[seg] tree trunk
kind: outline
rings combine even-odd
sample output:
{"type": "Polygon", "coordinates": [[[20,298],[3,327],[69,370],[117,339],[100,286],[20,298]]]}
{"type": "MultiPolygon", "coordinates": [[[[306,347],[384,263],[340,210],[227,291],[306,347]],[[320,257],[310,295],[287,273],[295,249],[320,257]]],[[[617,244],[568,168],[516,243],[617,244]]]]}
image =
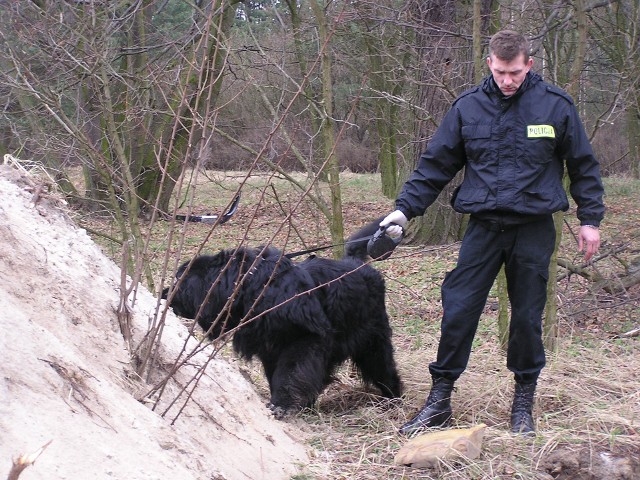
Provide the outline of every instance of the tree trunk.
{"type": "MultiPolygon", "coordinates": [[[[333,110],[332,63],[328,47],[330,35],[328,31],[327,18],[323,6],[317,3],[321,0],[311,0],[311,6],[318,26],[321,64],[322,92],[321,104],[324,108],[322,113],[323,117],[321,127],[324,158],[324,170],[327,174],[330,191],[332,212],[330,222],[330,228],[333,244],[340,244],[344,242],[344,233],[340,179],[339,161],[335,151],[335,144],[333,110]]],[[[341,258],[344,253],[344,247],[341,249],[335,248],[333,255],[337,258],[341,258]]]]}
{"type": "Polygon", "coordinates": [[[547,290],[547,300],[545,308],[545,318],[543,328],[543,335],[545,348],[551,351],[555,351],[557,347],[559,335],[559,330],[557,314],[557,277],[558,273],[557,260],[558,251],[561,241],[564,216],[564,212],[558,212],[553,215],[556,232],[556,236],[555,247],[550,260],[547,290]]]}
{"type": "Polygon", "coordinates": [[[375,38],[366,36],[365,41],[369,59],[370,77],[370,83],[373,90],[376,118],[375,122],[379,140],[378,165],[381,178],[382,194],[389,198],[394,198],[398,195],[399,185],[398,162],[398,147],[399,109],[397,103],[390,99],[399,98],[403,92],[404,82],[398,79],[395,74],[396,70],[385,62],[385,58],[392,56],[397,59],[401,55],[400,63],[403,65],[408,60],[407,55],[400,52],[396,49],[385,51],[384,39],[375,38]]]}
{"type": "MultiPolygon", "coordinates": [[[[554,221],[556,228],[556,242],[554,252],[550,261],[547,294],[547,302],[545,308],[545,317],[543,331],[545,346],[548,350],[553,351],[557,349],[559,332],[557,312],[557,251],[562,239],[563,212],[557,212],[554,216],[554,221]]],[[[586,53],[587,33],[587,19],[583,0],[575,0],[576,27],[575,42],[576,48],[571,65],[567,91],[577,102],[580,94],[580,81],[586,53]]],[[[564,182],[567,187],[567,176],[565,172],[564,182]]]]}
{"type": "Polygon", "coordinates": [[[638,107],[638,96],[635,92],[635,88],[633,88],[634,93],[633,97],[636,101],[627,106],[626,113],[627,136],[629,145],[629,160],[631,177],[635,179],[640,179],[640,110],[638,107]]]}
{"type": "Polygon", "coordinates": [[[376,125],[379,141],[378,164],[381,177],[382,193],[389,198],[394,198],[398,193],[398,170],[397,147],[395,133],[398,121],[397,114],[398,107],[391,101],[383,97],[382,93],[387,93],[392,96],[399,94],[401,82],[387,82],[384,76],[386,72],[381,55],[375,49],[376,47],[367,42],[371,71],[371,84],[378,98],[375,102],[376,114],[376,125]],[[390,92],[389,85],[393,85],[390,92]]]}
{"type": "Polygon", "coordinates": [[[307,59],[304,53],[304,43],[302,35],[303,30],[299,4],[297,0],[285,0],[291,16],[291,22],[295,53],[299,68],[300,82],[304,82],[303,90],[304,94],[305,107],[300,108],[301,111],[307,109],[310,126],[309,142],[312,157],[306,166],[310,170],[315,170],[317,174],[323,161],[316,160],[321,156],[316,154],[317,149],[315,147],[321,122],[318,112],[322,105],[318,105],[317,99],[310,81],[306,80],[309,74],[307,59]],[[317,163],[321,165],[314,165],[317,163]]]}
{"type": "Polygon", "coordinates": [[[473,49],[474,73],[474,80],[477,84],[482,79],[485,65],[482,44],[481,30],[482,24],[482,6],[483,0],[473,0],[473,18],[472,27],[473,49]]]}
{"type": "MultiPolygon", "coordinates": [[[[453,72],[453,67],[468,63],[468,42],[463,41],[465,48],[458,49],[460,40],[443,33],[455,23],[456,11],[454,3],[443,0],[432,0],[427,2],[417,2],[413,4],[416,11],[417,23],[422,26],[418,29],[416,42],[419,53],[420,74],[417,104],[421,106],[429,114],[428,118],[422,117],[417,123],[417,138],[426,138],[430,136],[450,106],[457,93],[472,83],[473,67],[464,72],[453,72]],[[434,88],[434,83],[441,88],[434,88]]],[[[407,234],[408,240],[427,244],[435,244],[459,240],[464,230],[465,218],[447,205],[453,192],[460,182],[460,174],[444,188],[437,201],[429,207],[423,216],[411,222],[407,234]]],[[[425,143],[416,143],[416,159],[425,143]]]]}

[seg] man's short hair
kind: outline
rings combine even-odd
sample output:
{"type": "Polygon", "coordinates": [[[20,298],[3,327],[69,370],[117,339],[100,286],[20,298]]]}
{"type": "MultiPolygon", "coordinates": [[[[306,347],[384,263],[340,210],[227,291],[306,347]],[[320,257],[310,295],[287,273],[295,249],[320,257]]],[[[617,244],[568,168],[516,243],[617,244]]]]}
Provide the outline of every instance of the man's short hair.
{"type": "Polygon", "coordinates": [[[525,37],[521,34],[512,30],[502,30],[492,36],[489,43],[489,53],[501,60],[509,62],[517,58],[520,54],[524,54],[524,60],[526,63],[529,59],[529,44],[525,37]]]}

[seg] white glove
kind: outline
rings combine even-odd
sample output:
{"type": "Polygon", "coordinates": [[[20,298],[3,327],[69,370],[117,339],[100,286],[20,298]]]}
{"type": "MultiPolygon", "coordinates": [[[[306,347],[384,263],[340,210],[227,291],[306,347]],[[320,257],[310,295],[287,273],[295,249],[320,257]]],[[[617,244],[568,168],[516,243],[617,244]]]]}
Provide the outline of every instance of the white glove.
{"type": "Polygon", "coordinates": [[[384,218],[379,225],[381,227],[388,227],[386,232],[390,237],[395,238],[401,236],[403,233],[403,229],[406,227],[408,220],[404,213],[399,210],[395,210],[384,218]],[[394,225],[388,226],[391,224],[396,224],[394,225]]]}

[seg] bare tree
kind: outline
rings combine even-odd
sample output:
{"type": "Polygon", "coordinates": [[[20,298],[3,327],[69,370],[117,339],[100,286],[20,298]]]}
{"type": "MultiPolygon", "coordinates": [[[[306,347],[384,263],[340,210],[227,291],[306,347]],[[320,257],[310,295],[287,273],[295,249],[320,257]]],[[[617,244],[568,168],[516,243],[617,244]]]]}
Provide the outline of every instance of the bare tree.
{"type": "MultiPolygon", "coordinates": [[[[456,35],[454,24],[467,23],[472,20],[472,12],[464,8],[459,8],[451,2],[435,0],[427,2],[414,2],[412,6],[414,13],[417,31],[417,75],[419,86],[415,103],[423,110],[424,114],[416,124],[416,136],[419,140],[415,145],[414,158],[417,159],[454,99],[463,91],[474,83],[473,39],[470,33],[466,35],[456,35]]],[[[453,192],[462,180],[460,176],[446,186],[436,201],[419,220],[414,221],[410,229],[409,237],[412,241],[429,244],[442,243],[458,240],[461,236],[464,229],[464,217],[450,208],[449,201],[453,192]]]]}

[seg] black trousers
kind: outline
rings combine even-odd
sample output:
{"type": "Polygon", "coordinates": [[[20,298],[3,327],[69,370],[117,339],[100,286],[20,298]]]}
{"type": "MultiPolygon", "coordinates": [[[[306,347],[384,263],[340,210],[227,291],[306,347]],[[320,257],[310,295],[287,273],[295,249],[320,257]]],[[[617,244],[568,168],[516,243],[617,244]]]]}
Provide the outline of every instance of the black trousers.
{"type": "Polygon", "coordinates": [[[436,361],[428,365],[432,376],[457,380],[467,366],[474,336],[490,290],[501,267],[505,265],[508,294],[511,306],[511,314],[507,355],[507,367],[513,374],[517,383],[532,383],[536,381],[546,362],[542,338],[542,314],[545,306],[549,264],[555,242],[555,230],[552,215],[537,221],[503,228],[481,222],[471,218],[460,249],[457,266],[447,274],[441,288],[443,311],[441,334],[436,361]]]}

